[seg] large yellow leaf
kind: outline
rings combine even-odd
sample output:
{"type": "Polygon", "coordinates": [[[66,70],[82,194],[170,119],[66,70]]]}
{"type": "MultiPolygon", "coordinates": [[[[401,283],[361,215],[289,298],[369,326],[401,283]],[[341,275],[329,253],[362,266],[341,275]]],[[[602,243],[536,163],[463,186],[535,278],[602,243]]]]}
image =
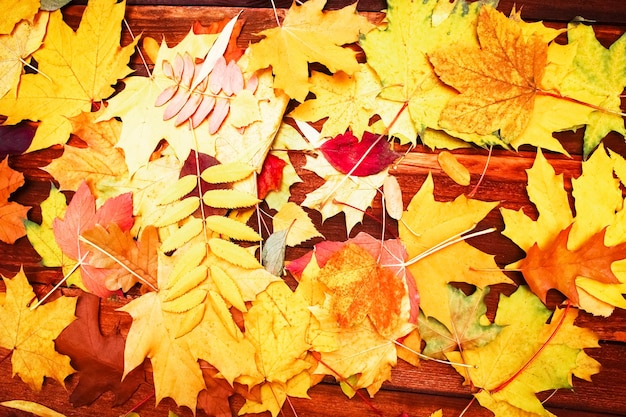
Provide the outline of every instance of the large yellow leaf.
{"type": "Polygon", "coordinates": [[[626,224],[626,213],[619,180],[614,177],[614,165],[617,172],[619,159],[610,160],[601,144],[590,158],[582,164],[582,175],[572,180],[573,210],[570,206],[562,175],[557,175],[542,153],[538,153],[533,167],[528,170],[528,194],[540,214],[536,220],[519,211],[501,209],[505,225],[503,234],[510,238],[526,252],[526,257],[506,268],[521,269],[532,290],[543,300],[547,291],[553,287],[564,293],[572,303],[593,314],[607,316],[611,314],[615,306],[625,308],[626,304],[622,294],[626,293],[626,277],[623,266],[625,257],[621,256],[626,224]]]}
{"type": "Polygon", "coordinates": [[[574,326],[577,310],[570,308],[558,309],[552,314],[525,286],[521,287],[509,297],[501,296],[495,320],[495,324],[503,327],[495,340],[481,347],[447,354],[451,361],[472,365],[468,367],[456,366],[457,371],[466,378],[466,382],[479,389],[476,397],[482,405],[494,412],[496,416],[551,416],[537,397],[535,393],[563,388],[571,389],[573,375],[587,380],[600,370],[600,364],[585,353],[584,348],[598,347],[598,338],[591,330],[574,326]]]}
{"type": "Polygon", "coordinates": [[[304,102],[291,112],[289,115],[299,120],[314,122],[327,118],[320,134],[325,137],[332,137],[344,133],[349,129],[353,132],[356,137],[362,137],[364,131],[370,130],[369,125],[371,117],[375,114],[378,103],[377,97],[382,88],[377,76],[369,65],[363,64],[357,72],[350,76],[342,72],[330,76],[319,72],[313,72],[310,81],[311,85],[310,90],[315,94],[315,98],[304,102]]]}
{"type": "MultiPolygon", "coordinates": [[[[547,69],[556,52],[567,54],[568,50],[556,46],[549,51],[549,41],[559,32],[543,30],[539,27],[525,25],[514,19],[510,19],[491,7],[483,7],[480,11],[476,28],[480,46],[454,45],[433,52],[428,56],[441,80],[461,93],[451,97],[442,110],[439,122],[440,126],[453,132],[483,135],[497,134],[504,143],[511,144],[516,148],[522,144],[528,143],[548,149],[565,152],[559,143],[551,137],[551,132],[573,128],[585,122],[592,108],[563,97],[553,87],[555,69],[547,69]]],[[[560,71],[568,70],[561,62],[561,67],[560,71]]]]}
{"type": "Polygon", "coordinates": [[[342,47],[342,45],[356,42],[360,33],[365,33],[373,27],[366,18],[356,13],[356,3],[334,11],[323,11],[326,0],[313,0],[300,5],[293,3],[280,27],[265,30],[260,33],[266,38],[250,46],[251,60],[249,70],[271,67],[275,75],[274,86],[283,90],[290,97],[302,102],[308,93],[308,62],[321,62],[332,72],[343,71],[349,75],[359,70],[354,51],[342,47]]]}
{"type": "MultiPolygon", "coordinates": [[[[370,32],[359,41],[367,56],[367,61],[380,77],[383,87],[381,97],[397,103],[396,109],[380,114],[387,127],[395,117],[403,104],[407,102],[410,125],[398,119],[391,129],[391,134],[398,134],[415,143],[417,134],[422,135],[426,128],[439,129],[439,115],[448,100],[457,93],[438,79],[427,57],[447,45],[455,43],[469,47],[476,46],[475,26],[478,12],[483,4],[493,4],[493,1],[477,2],[438,0],[415,1],[389,0],[386,17],[387,25],[370,32]]],[[[497,138],[490,136],[475,139],[482,144],[495,142],[497,138]]]]}
{"type": "Polygon", "coordinates": [[[11,357],[13,368],[13,374],[19,374],[22,379],[32,390],[40,391],[45,377],[51,377],[64,387],[64,379],[74,371],[70,364],[70,358],[55,351],[54,339],[75,319],[74,313],[77,299],[63,296],[51,302],[39,306],[32,311],[29,307],[32,303],[36,303],[37,299],[23,272],[21,270],[13,279],[3,278],[6,289],[6,299],[0,307],[0,315],[3,319],[3,324],[0,328],[0,344],[2,348],[13,350],[11,357]]]}
{"type": "Polygon", "coordinates": [[[32,24],[27,21],[21,21],[10,34],[0,35],[0,82],[0,98],[4,96],[11,88],[15,92],[27,58],[40,46],[45,33],[48,20],[48,13],[40,13],[34,20],[32,24]]]}
{"type": "MultiPolygon", "coordinates": [[[[96,197],[105,199],[110,195],[110,188],[123,181],[128,177],[128,172],[124,163],[124,154],[120,149],[115,148],[121,129],[121,123],[116,120],[95,123],[95,119],[99,116],[99,113],[82,113],[70,119],[72,126],[72,132],[79,137],[86,143],[87,147],[81,147],[66,145],[62,156],[55,159],[45,168],[58,182],[61,190],[76,190],[84,180],[89,181],[94,185],[95,190],[99,191],[96,197]]],[[[113,192],[120,192],[116,188],[113,192]]]]}
{"type": "Polygon", "coordinates": [[[16,94],[9,93],[0,100],[0,114],[8,115],[7,122],[13,124],[25,119],[42,121],[28,151],[46,148],[54,144],[65,144],[71,130],[71,124],[68,118],[78,115],[82,111],[90,111],[92,104],[109,96],[114,92],[112,85],[131,71],[126,64],[134,50],[135,43],[120,48],[121,22],[124,15],[125,3],[112,0],[91,0],[86,8],[78,29],[75,33],[64,21],[60,11],[51,13],[43,46],[33,56],[38,63],[39,73],[23,75],[16,94]]]}
{"type": "MultiPolygon", "coordinates": [[[[423,295],[420,300],[420,307],[427,317],[434,317],[448,328],[452,328],[448,299],[449,295],[447,284],[451,282],[467,282],[482,288],[497,283],[513,283],[510,279],[500,271],[492,256],[480,251],[463,240],[438,251],[408,266],[409,270],[415,278],[419,293],[423,295]]],[[[469,231],[491,211],[498,203],[485,202],[468,198],[463,195],[450,202],[436,202],[433,195],[434,185],[430,175],[418,192],[413,198],[402,217],[402,221],[399,227],[400,237],[406,246],[410,259],[461,233],[469,231]]]]}
{"type": "Polygon", "coordinates": [[[40,4],[40,0],[2,0],[0,3],[0,10],[3,10],[3,17],[0,21],[0,34],[8,34],[12,32],[15,25],[22,20],[32,20],[39,9],[40,4]]]}

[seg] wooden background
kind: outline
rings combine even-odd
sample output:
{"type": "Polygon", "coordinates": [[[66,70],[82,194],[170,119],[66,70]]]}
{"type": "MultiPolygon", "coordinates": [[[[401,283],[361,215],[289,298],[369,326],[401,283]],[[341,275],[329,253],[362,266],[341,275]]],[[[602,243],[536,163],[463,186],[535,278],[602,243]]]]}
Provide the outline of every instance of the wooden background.
{"type": "MultiPolygon", "coordinates": [[[[577,325],[592,328],[601,338],[601,349],[591,349],[587,352],[603,365],[601,373],[593,377],[593,383],[574,379],[574,390],[540,394],[549,410],[559,416],[583,417],[617,415],[626,415],[626,312],[618,310],[609,318],[598,318],[581,312],[577,325]]],[[[243,47],[256,38],[252,34],[275,25],[270,2],[265,0],[231,1],[133,0],[127,8],[127,20],[134,32],[159,39],[164,36],[170,45],[180,41],[196,19],[204,24],[234,15],[244,6],[248,6],[241,16],[246,21],[240,43],[243,47]]],[[[470,401],[471,395],[458,374],[449,366],[424,361],[417,369],[400,361],[389,381],[371,402],[386,415],[395,417],[405,413],[411,417],[423,417],[442,407],[445,416],[459,416],[470,401]]],[[[68,402],[69,393],[56,383],[47,380],[42,393],[33,393],[19,379],[11,377],[10,361],[4,360],[0,365],[0,400],[25,399],[42,403],[68,416],[120,416],[143,400],[148,400],[137,410],[142,417],[163,416],[171,409],[185,416],[191,416],[190,410],[180,410],[167,398],[155,409],[149,379],[128,403],[121,407],[111,408],[112,395],[106,394],[89,407],[74,409],[68,402]]],[[[606,47],[626,31],[626,4],[621,0],[523,0],[516,2],[525,20],[544,20],[548,25],[561,26],[578,15],[593,20],[597,36],[606,47]]],[[[457,152],[460,160],[472,172],[472,184],[468,187],[457,186],[439,170],[434,151],[418,146],[393,169],[403,188],[405,205],[419,188],[428,172],[434,173],[436,199],[447,201],[472,189],[485,165],[487,152],[478,148],[457,152]]],[[[534,208],[527,198],[525,169],[531,167],[535,154],[534,149],[524,148],[519,152],[495,150],[485,177],[475,198],[502,201],[501,206],[533,213],[534,208]]],[[[361,399],[346,399],[335,383],[329,379],[310,390],[311,400],[292,399],[293,410],[286,406],[283,411],[285,416],[366,416],[375,414],[361,399]]],[[[38,205],[47,195],[51,177],[40,169],[63,152],[59,147],[24,155],[9,157],[9,166],[24,173],[27,183],[12,196],[15,201],[34,208],[28,214],[33,221],[41,221],[38,205]]],[[[41,267],[37,255],[25,237],[13,245],[0,244],[0,274],[12,277],[22,266],[37,292],[44,293],[63,276],[60,271],[41,267]]],[[[573,157],[548,154],[558,173],[564,173],[566,178],[579,175],[583,132],[556,134],[573,157]]],[[[497,255],[496,261],[503,266],[524,254],[507,239],[496,233],[471,241],[482,250],[497,255]]],[[[130,324],[130,316],[115,311],[130,299],[102,300],[101,323],[103,333],[126,332],[130,324]]],[[[328,240],[346,240],[343,217],[334,218],[320,225],[319,215],[313,213],[314,218],[328,240]]],[[[322,183],[313,173],[297,169],[304,182],[292,187],[292,199],[300,203],[307,193],[322,183]]],[[[358,9],[373,21],[380,21],[385,4],[379,0],[359,1],[358,9]]],[[[68,23],[74,27],[78,25],[83,6],[75,4],[63,9],[68,23]]],[[[626,155],[623,137],[612,133],[605,141],[605,145],[626,155]]],[[[352,232],[365,231],[378,236],[380,225],[366,217],[363,224],[352,232]]],[[[495,211],[484,220],[484,226],[504,227],[499,214],[495,211]]],[[[465,416],[490,416],[490,412],[475,404],[466,411],[465,416]]],[[[508,14],[514,4],[513,0],[502,0],[498,9],[508,14]]],[[[349,4],[350,0],[329,0],[327,7],[333,9],[349,4]]],[[[0,408],[0,416],[25,416],[29,414],[0,408]]],[[[234,416],[244,401],[236,396],[231,403],[234,416]]],[[[291,154],[295,166],[302,167],[303,155],[291,154]]],[[[493,310],[498,291],[492,291],[487,304],[493,310]]],[[[380,218],[380,201],[376,201],[371,213],[380,218]]],[[[303,253],[306,248],[288,252],[288,257],[293,258],[303,253]]],[[[277,7],[289,7],[290,1],[277,0],[277,7]]],[[[558,294],[551,294],[550,303],[561,302],[558,294]]],[[[70,376],[66,384],[70,390],[76,381],[70,376]]],[[[129,43],[130,35],[124,31],[123,44],[129,43]]],[[[76,294],[76,290],[64,289],[65,294],[76,294]]],[[[0,348],[0,359],[9,352],[0,348]]],[[[521,283],[521,277],[513,273],[512,278],[521,283]]],[[[133,64],[140,68],[139,60],[134,58],[133,64]]],[[[510,291],[506,288],[497,286],[495,290],[510,291]]]]}

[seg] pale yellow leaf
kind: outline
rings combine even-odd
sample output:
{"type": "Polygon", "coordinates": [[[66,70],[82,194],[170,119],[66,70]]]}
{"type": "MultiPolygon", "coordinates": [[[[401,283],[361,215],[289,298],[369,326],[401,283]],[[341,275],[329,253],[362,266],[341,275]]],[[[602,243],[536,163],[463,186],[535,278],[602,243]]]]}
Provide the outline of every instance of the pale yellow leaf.
{"type": "Polygon", "coordinates": [[[23,400],[13,400],[9,401],[3,401],[0,405],[10,408],[27,412],[35,415],[41,417],[65,417],[64,415],[53,410],[47,407],[37,403],[29,401],[23,400]]]}
{"type": "Polygon", "coordinates": [[[383,183],[383,192],[385,199],[385,208],[390,217],[398,221],[402,216],[404,210],[403,205],[402,192],[399,184],[395,176],[389,175],[385,179],[383,183]]]}
{"type": "Polygon", "coordinates": [[[196,187],[198,183],[198,178],[194,175],[186,175],[165,189],[158,200],[158,204],[163,205],[169,204],[174,202],[178,200],[192,191],[196,187]]]}
{"type": "Polygon", "coordinates": [[[162,304],[162,310],[166,312],[177,313],[183,313],[189,311],[195,307],[201,304],[206,298],[208,292],[206,288],[196,288],[175,299],[171,301],[164,301],[162,304]]]}
{"type": "Polygon", "coordinates": [[[240,267],[247,269],[251,269],[262,268],[262,266],[253,255],[244,248],[229,241],[217,238],[209,239],[209,247],[214,254],[220,258],[240,267]]]}
{"type": "Polygon", "coordinates": [[[286,244],[289,246],[295,246],[305,241],[315,237],[324,237],[315,227],[313,223],[305,211],[298,204],[291,202],[286,202],[276,214],[273,219],[273,228],[274,232],[288,229],[286,244]]]}
{"type": "Polygon", "coordinates": [[[165,212],[152,224],[156,227],[164,227],[175,223],[189,216],[198,209],[200,205],[200,201],[199,197],[190,197],[166,206],[165,212]]]}
{"type": "Polygon", "coordinates": [[[260,200],[251,194],[243,191],[222,189],[217,189],[213,190],[210,190],[204,193],[203,200],[206,205],[217,208],[226,208],[230,209],[235,208],[240,208],[253,206],[260,202],[260,200]]]}
{"type": "Polygon", "coordinates": [[[204,181],[215,184],[240,181],[248,177],[254,172],[254,168],[247,163],[239,162],[233,162],[229,163],[226,163],[214,165],[206,169],[201,173],[201,177],[204,181]]]}
{"type": "Polygon", "coordinates": [[[236,240],[253,241],[258,241],[262,240],[261,236],[249,226],[238,221],[225,217],[217,215],[207,217],[206,222],[206,226],[215,232],[229,237],[236,240]]]}
{"type": "Polygon", "coordinates": [[[240,311],[246,312],[247,310],[241,291],[234,279],[221,268],[216,265],[211,265],[210,270],[210,277],[217,287],[222,297],[240,311]]]}
{"type": "Polygon", "coordinates": [[[200,264],[207,254],[206,248],[204,244],[194,244],[189,247],[182,254],[178,255],[180,251],[177,251],[174,259],[175,261],[173,269],[169,273],[167,284],[162,286],[164,289],[168,290],[172,288],[192,269],[200,264]]]}

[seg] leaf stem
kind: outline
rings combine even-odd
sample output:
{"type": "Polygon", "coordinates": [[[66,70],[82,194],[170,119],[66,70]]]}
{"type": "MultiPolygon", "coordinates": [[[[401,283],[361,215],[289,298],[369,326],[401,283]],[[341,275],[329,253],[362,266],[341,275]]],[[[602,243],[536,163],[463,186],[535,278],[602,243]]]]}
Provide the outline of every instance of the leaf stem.
{"type": "Polygon", "coordinates": [[[564,322],[572,303],[570,301],[568,298],[565,308],[561,317],[559,321],[554,328],[552,332],[546,340],[541,346],[528,360],[519,370],[506,380],[498,386],[490,391],[490,393],[496,393],[504,389],[528,368],[536,359],[549,344],[558,332],[562,326],[564,322]]]}
{"type": "Polygon", "coordinates": [[[89,252],[87,251],[77,262],[71,269],[51,290],[34,305],[30,306],[29,309],[33,311],[39,306],[55,291],[79,268],[83,263],[87,256],[88,256],[89,252]]]}
{"type": "Polygon", "coordinates": [[[421,359],[427,360],[448,365],[463,367],[470,368],[475,368],[477,366],[464,363],[458,363],[430,357],[411,348],[407,346],[396,340],[392,340],[393,343],[403,348],[419,357],[421,359]]]}
{"type": "Polygon", "coordinates": [[[475,226],[470,228],[446,239],[438,244],[419,254],[406,262],[395,265],[381,265],[388,267],[404,267],[409,266],[427,257],[436,252],[452,245],[471,238],[476,237],[494,232],[497,230],[495,227],[489,228],[466,235],[463,234],[472,230],[475,226]]]}
{"type": "Polygon", "coordinates": [[[624,117],[626,117],[626,113],[605,108],[574,98],[562,95],[558,93],[538,89],[537,92],[540,94],[551,97],[571,102],[577,104],[585,106],[593,109],[599,111],[624,117]]]}
{"type": "Polygon", "coordinates": [[[104,254],[113,260],[129,273],[134,276],[142,283],[147,286],[154,291],[158,291],[158,289],[143,277],[134,271],[113,255],[103,248],[80,235],[79,236],[80,241],[89,245],[97,249],[104,254]]]}

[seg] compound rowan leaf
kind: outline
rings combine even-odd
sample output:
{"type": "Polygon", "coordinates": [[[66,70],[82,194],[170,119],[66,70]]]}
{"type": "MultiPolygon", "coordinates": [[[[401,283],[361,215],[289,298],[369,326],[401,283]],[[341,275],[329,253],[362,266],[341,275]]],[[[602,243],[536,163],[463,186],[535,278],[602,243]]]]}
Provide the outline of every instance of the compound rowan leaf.
{"type": "Polygon", "coordinates": [[[38,64],[38,73],[22,75],[16,94],[10,92],[0,100],[0,113],[8,116],[6,123],[13,124],[23,120],[37,120],[41,122],[29,151],[46,148],[54,144],[65,144],[72,128],[69,119],[83,111],[90,111],[92,103],[110,96],[114,91],[113,85],[131,71],[127,64],[134,50],[136,41],[124,47],[120,47],[121,24],[125,10],[125,2],[118,3],[113,0],[96,0],[90,2],[85,9],[79,28],[75,32],[65,23],[60,10],[51,13],[46,34],[42,47],[32,55],[38,64]]]}
{"type": "Polygon", "coordinates": [[[480,389],[475,395],[481,404],[494,412],[497,416],[526,415],[550,416],[536,396],[538,392],[564,388],[572,389],[572,376],[588,380],[600,370],[600,364],[585,353],[584,349],[598,347],[598,337],[590,330],[574,326],[574,321],[578,314],[576,309],[571,308],[557,309],[553,314],[523,285],[509,297],[501,295],[494,323],[503,328],[492,342],[481,347],[447,354],[448,360],[472,365],[468,367],[455,366],[458,372],[465,377],[467,383],[480,389]],[[518,343],[522,337],[525,343],[518,343]]]}
{"type": "Polygon", "coordinates": [[[21,269],[16,276],[10,279],[3,277],[3,281],[6,287],[6,297],[4,302],[0,307],[0,313],[3,318],[3,324],[0,328],[0,346],[5,349],[12,350],[11,360],[13,367],[13,374],[19,374],[22,380],[34,391],[40,391],[45,377],[51,377],[64,387],[64,379],[75,371],[70,365],[70,358],[55,351],[54,340],[75,318],[74,314],[76,303],[76,298],[62,296],[55,300],[39,306],[32,311],[29,307],[38,300],[21,269]]]}
{"type": "Polygon", "coordinates": [[[71,364],[76,368],[79,380],[72,392],[69,399],[74,407],[89,405],[104,393],[110,391],[114,394],[113,406],[123,405],[132,395],[144,380],[143,369],[138,368],[122,379],[124,367],[124,351],[125,339],[121,334],[103,335],[100,330],[99,316],[100,312],[100,298],[88,293],[83,293],[78,299],[76,310],[77,319],[64,329],[55,341],[56,348],[59,353],[67,355],[71,358],[71,364]]]}
{"type": "Polygon", "coordinates": [[[9,202],[10,195],[25,183],[23,174],[10,168],[8,164],[8,158],[5,158],[0,164],[0,241],[12,244],[18,239],[26,234],[26,230],[23,222],[26,220],[26,214],[30,208],[15,202],[9,202]]]}
{"type": "Polygon", "coordinates": [[[399,154],[391,150],[389,143],[384,136],[374,134],[369,132],[365,132],[360,140],[349,131],[322,143],[320,150],[333,167],[342,173],[362,177],[377,174],[389,166],[393,161],[399,157],[399,154]]]}
{"type": "Polygon", "coordinates": [[[261,41],[250,46],[251,59],[249,70],[271,67],[275,75],[274,86],[283,90],[290,97],[302,102],[308,93],[308,62],[318,62],[324,65],[333,73],[340,71],[351,74],[360,69],[353,51],[341,46],[358,41],[359,34],[368,32],[372,27],[365,17],[356,13],[356,3],[338,10],[323,11],[326,0],[315,0],[299,5],[293,3],[280,27],[264,30],[259,34],[265,37],[261,41]]]}
{"type": "Polygon", "coordinates": [[[55,238],[57,243],[65,255],[79,262],[82,274],[82,282],[88,290],[102,297],[109,296],[112,292],[105,286],[105,278],[109,271],[91,266],[86,261],[86,255],[95,249],[80,241],[80,235],[98,224],[105,226],[111,223],[116,223],[124,231],[129,230],[133,225],[131,193],[127,193],[107,200],[103,205],[96,209],[95,199],[86,183],[83,183],[77,190],[68,206],[63,219],[56,218],[52,224],[55,238]]]}
{"type": "Polygon", "coordinates": [[[542,153],[538,153],[532,168],[528,170],[528,195],[540,213],[536,221],[520,211],[501,209],[506,228],[503,233],[510,238],[526,252],[526,257],[506,268],[521,268],[532,290],[544,301],[548,290],[554,288],[566,295],[572,303],[596,315],[610,315],[615,306],[626,307],[624,299],[626,277],[620,268],[613,270],[610,265],[625,258],[622,253],[625,241],[622,234],[624,223],[624,207],[619,182],[614,176],[614,163],[607,155],[602,144],[588,160],[582,163],[583,174],[572,181],[572,194],[574,198],[574,209],[570,208],[567,192],[564,187],[562,175],[557,175],[542,153]],[[548,256],[560,256],[559,260],[547,260],[548,256]]]}

